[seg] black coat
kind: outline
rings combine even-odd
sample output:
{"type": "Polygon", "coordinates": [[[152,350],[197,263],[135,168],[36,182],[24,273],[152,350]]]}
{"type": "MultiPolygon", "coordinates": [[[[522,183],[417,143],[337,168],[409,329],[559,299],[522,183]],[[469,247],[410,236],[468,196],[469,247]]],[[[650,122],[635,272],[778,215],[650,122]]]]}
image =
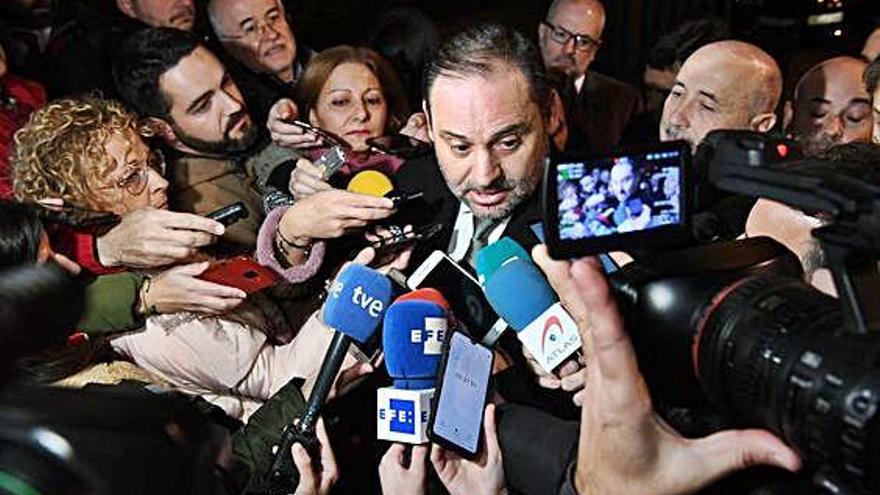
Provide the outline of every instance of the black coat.
{"type": "Polygon", "coordinates": [[[634,87],[623,82],[596,72],[588,72],[585,80],[577,99],[583,114],[583,122],[579,124],[577,129],[572,129],[571,132],[580,132],[586,140],[588,149],[592,152],[603,153],[615,148],[619,143],[628,125],[641,110],[642,105],[640,92],[634,87]]]}

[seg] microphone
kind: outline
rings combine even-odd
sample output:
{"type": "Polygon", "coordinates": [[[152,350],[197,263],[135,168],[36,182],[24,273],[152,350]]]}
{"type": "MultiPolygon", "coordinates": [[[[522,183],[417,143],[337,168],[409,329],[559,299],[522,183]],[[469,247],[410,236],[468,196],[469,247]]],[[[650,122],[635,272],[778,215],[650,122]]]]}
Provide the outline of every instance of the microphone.
{"type": "Polygon", "coordinates": [[[475,266],[480,284],[484,286],[486,282],[501,266],[514,259],[520,259],[528,261],[532,259],[522,246],[509,237],[504,236],[497,241],[484,247],[477,252],[475,258],[475,266]]]}
{"type": "Polygon", "coordinates": [[[423,197],[423,192],[418,192],[410,194],[400,194],[395,192],[392,181],[383,173],[375,170],[362,170],[353,176],[346,189],[351,192],[378,197],[386,197],[392,200],[396,208],[402,203],[417,199],[423,197]]]}
{"type": "Polygon", "coordinates": [[[530,261],[514,258],[498,268],[485,284],[486,297],[493,308],[517,333],[519,339],[543,369],[550,373],[561,363],[579,351],[582,343],[577,325],[558,301],[558,298],[536,265],[530,261]]]}
{"type": "Polygon", "coordinates": [[[442,305],[429,300],[415,299],[411,292],[390,306],[385,315],[383,331],[383,347],[386,367],[393,382],[393,387],[384,387],[377,390],[377,439],[413,444],[428,443],[427,425],[435,390],[438,368],[440,363],[444,339],[448,324],[446,311],[442,305]]]}
{"type": "Polygon", "coordinates": [[[328,295],[322,311],[323,322],[336,331],[327,351],[313,389],[308,399],[305,409],[294,423],[285,427],[268,475],[272,493],[287,493],[295,483],[294,474],[295,468],[291,454],[292,443],[300,442],[315,460],[319,454],[319,445],[315,433],[315,425],[321,409],[330,391],[352,341],[364,343],[373,335],[381,323],[392,294],[391,281],[374,270],[358,264],[349,264],[337,276],[328,290],[328,295]]]}
{"type": "Polygon", "coordinates": [[[448,312],[451,310],[448,302],[439,290],[433,288],[425,288],[421,288],[399,296],[394,303],[407,300],[422,300],[436,303],[448,312]]]}

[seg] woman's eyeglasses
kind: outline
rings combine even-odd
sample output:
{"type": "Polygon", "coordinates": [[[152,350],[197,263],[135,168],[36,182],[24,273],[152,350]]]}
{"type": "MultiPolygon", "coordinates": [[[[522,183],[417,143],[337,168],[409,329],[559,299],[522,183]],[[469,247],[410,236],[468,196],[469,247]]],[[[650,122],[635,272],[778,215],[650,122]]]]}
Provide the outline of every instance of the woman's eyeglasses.
{"type": "Polygon", "coordinates": [[[149,179],[148,180],[149,168],[164,176],[166,169],[165,159],[160,150],[150,150],[148,154],[145,162],[141,163],[139,167],[128,170],[123,178],[116,182],[116,186],[134,196],[140,195],[146,189],[149,179]]]}

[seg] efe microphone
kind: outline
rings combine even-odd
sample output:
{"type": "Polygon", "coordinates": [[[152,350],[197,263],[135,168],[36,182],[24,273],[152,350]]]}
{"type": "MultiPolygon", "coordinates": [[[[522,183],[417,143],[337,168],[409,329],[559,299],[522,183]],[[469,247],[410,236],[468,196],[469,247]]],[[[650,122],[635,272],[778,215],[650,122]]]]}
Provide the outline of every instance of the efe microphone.
{"type": "MultiPolygon", "coordinates": [[[[385,353],[385,362],[389,375],[393,380],[393,386],[380,388],[377,392],[377,439],[414,444],[419,444],[428,442],[427,427],[445,335],[448,325],[444,299],[441,304],[431,300],[415,299],[414,292],[400,297],[391,305],[385,315],[383,334],[383,349],[385,353]]],[[[439,293],[427,295],[435,300],[439,293]]]]}
{"type": "Polygon", "coordinates": [[[382,320],[392,295],[391,281],[377,272],[362,265],[350,264],[338,274],[328,291],[328,296],[323,308],[323,322],[336,331],[328,349],[305,409],[294,423],[285,427],[268,474],[271,493],[288,493],[295,484],[295,468],[291,453],[291,446],[298,441],[304,446],[314,461],[319,453],[319,445],[315,433],[315,425],[321,409],[329,393],[352,341],[364,343],[374,334],[382,320]]]}

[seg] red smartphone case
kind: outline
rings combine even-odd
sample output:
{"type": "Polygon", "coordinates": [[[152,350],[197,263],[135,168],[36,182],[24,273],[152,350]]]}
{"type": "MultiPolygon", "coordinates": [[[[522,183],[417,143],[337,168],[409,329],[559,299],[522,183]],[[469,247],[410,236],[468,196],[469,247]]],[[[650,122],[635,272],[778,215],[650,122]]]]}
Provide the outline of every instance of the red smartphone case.
{"type": "Polygon", "coordinates": [[[239,256],[214,263],[199,277],[204,280],[241,289],[247,293],[251,294],[272,286],[281,281],[281,277],[269,268],[259,264],[248,256],[239,256]]]}

